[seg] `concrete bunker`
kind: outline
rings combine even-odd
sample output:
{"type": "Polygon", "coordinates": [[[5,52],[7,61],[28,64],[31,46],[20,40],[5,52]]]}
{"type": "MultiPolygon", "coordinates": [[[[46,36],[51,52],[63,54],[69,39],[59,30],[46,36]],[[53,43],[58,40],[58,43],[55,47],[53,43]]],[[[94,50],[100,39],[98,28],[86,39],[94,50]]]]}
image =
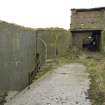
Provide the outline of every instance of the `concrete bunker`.
{"type": "Polygon", "coordinates": [[[85,49],[89,51],[100,51],[105,52],[105,23],[104,25],[105,17],[105,7],[98,7],[96,8],[91,8],[87,9],[89,8],[84,9],[86,8],[74,9],[76,8],[72,9],[71,10],[71,22],[70,26],[72,38],[72,45],[80,49],[85,50],[85,49]]]}

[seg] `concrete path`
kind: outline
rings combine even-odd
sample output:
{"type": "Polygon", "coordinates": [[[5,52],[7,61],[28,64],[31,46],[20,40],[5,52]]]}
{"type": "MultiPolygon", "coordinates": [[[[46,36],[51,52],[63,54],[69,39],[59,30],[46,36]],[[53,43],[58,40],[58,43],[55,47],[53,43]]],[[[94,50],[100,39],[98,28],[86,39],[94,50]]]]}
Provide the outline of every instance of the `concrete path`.
{"type": "Polygon", "coordinates": [[[20,93],[7,103],[4,105],[91,105],[90,101],[87,98],[87,91],[89,88],[89,84],[90,84],[88,76],[88,73],[86,71],[86,67],[80,64],[75,63],[73,64],[68,64],[63,66],[56,69],[51,73],[45,77],[38,81],[34,83],[30,86],[30,89],[26,89],[20,93]]]}

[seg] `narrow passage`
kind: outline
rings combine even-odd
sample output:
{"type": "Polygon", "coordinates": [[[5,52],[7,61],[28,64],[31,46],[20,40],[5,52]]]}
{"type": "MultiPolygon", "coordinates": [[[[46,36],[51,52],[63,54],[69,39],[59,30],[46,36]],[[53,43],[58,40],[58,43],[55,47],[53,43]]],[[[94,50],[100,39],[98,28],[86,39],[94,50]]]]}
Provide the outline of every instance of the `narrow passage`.
{"type": "Polygon", "coordinates": [[[27,88],[20,93],[14,98],[5,104],[6,105],[91,105],[89,98],[88,100],[88,95],[87,90],[88,92],[90,82],[89,79],[88,75],[89,75],[86,70],[86,67],[83,65],[76,63],[72,63],[74,64],[69,64],[61,66],[56,69],[51,73],[42,79],[38,81],[33,83],[30,87],[30,89],[27,89],[27,88]]]}

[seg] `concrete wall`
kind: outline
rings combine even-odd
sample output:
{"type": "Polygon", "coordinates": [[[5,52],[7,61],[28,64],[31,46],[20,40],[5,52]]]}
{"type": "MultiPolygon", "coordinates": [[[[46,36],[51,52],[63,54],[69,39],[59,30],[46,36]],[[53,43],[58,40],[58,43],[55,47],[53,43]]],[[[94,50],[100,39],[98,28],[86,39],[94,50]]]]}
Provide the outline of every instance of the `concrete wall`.
{"type": "Polygon", "coordinates": [[[21,27],[13,24],[9,24],[1,21],[0,24],[0,85],[0,90],[20,90],[27,86],[28,85],[29,73],[31,73],[33,70],[35,66],[35,62],[36,46],[36,33],[37,35],[37,51],[40,55],[40,59],[41,65],[44,64],[46,59],[50,59],[55,58],[56,54],[56,49],[57,47],[59,57],[60,56],[63,55],[69,46],[70,41],[69,40],[69,32],[68,32],[65,30],[58,30],[60,31],[53,29],[44,29],[43,31],[39,30],[36,30],[28,28],[21,27]]]}
{"type": "MultiPolygon", "coordinates": [[[[35,64],[35,46],[35,30],[29,29],[30,28],[25,28],[11,24],[5,23],[6,22],[1,22],[0,25],[0,85],[0,89],[9,90],[20,90],[27,86],[28,84],[28,73],[33,71],[35,64]]],[[[42,57],[46,54],[44,52],[40,51],[41,53],[40,52],[41,57],[42,57]]],[[[43,50],[43,45],[42,47],[41,44],[37,47],[41,49],[39,50],[43,50]]],[[[42,58],[40,59],[42,60],[42,58]]]]}
{"type": "Polygon", "coordinates": [[[103,23],[105,19],[105,10],[91,10],[87,11],[89,10],[84,11],[80,10],[80,11],[74,9],[73,11],[72,9],[71,22],[71,29],[89,29],[87,30],[92,29],[103,29],[105,26],[103,23]]]}
{"type": "Polygon", "coordinates": [[[101,45],[101,51],[105,53],[105,31],[102,31],[101,34],[101,42],[100,47],[101,45]]]}
{"type": "Polygon", "coordinates": [[[70,39],[71,35],[70,37],[70,32],[66,30],[62,29],[58,29],[54,28],[56,29],[48,28],[50,29],[39,29],[38,32],[38,37],[45,41],[47,48],[47,59],[51,59],[57,57],[55,56],[60,56],[64,55],[68,48],[69,48],[70,44],[70,39]]]}

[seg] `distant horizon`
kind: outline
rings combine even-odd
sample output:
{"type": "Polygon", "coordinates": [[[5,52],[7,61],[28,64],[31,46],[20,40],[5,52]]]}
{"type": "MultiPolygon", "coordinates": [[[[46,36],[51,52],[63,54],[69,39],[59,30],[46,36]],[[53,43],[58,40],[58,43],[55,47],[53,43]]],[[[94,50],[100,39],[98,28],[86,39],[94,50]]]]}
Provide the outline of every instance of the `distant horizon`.
{"type": "Polygon", "coordinates": [[[2,20],[6,22],[18,25],[25,27],[32,28],[48,28],[55,27],[67,29],[70,29],[70,21],[71,11],[69,11],[73,8],[79,9],[82,8],[90,8],[105,7],[105,1],[103,0],[77,0],[43,0],[9,0],[10,1],[4,0],[0,0],[0,20],[2,20]]]}

